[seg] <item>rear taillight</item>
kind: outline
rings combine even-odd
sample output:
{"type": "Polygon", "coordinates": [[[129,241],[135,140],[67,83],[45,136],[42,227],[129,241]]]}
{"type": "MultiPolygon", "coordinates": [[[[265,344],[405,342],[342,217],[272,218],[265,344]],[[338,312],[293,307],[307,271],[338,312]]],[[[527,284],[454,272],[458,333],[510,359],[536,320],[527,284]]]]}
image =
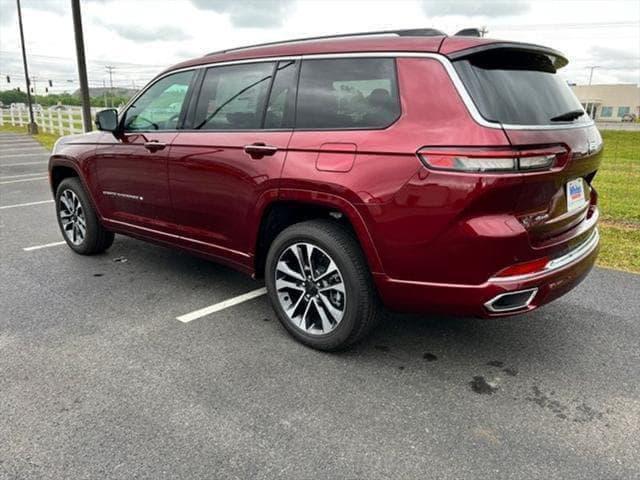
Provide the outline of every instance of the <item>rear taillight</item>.
{"type": "Polygon", "coordinates": [[[568,153],[562,146],[551,146],[544,148],[521,149],[507,148],[484,148],[428,147],[418,151],[418,156],[425,166],[432,169],[462,172],[479,173],[485,172],[494,173],[523,172],[549,169],[558,163],[559,157],[568,153]]]}

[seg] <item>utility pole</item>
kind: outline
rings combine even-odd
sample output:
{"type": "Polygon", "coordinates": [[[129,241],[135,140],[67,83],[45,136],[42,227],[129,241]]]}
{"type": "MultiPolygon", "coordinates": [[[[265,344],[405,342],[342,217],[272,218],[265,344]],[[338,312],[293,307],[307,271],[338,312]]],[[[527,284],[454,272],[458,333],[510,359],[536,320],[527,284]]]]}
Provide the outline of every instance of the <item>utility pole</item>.
{"type": "Polygon", "coordinates": [[[593,73],[594,69],[600,68],[600,66],[596,66],[598,65],[594,66],[588,66],[585,68],[590,69],[589,82],[588,84],[591,85],[592,83],[593,73]]]}
{"type": "Polygon", "coordinates": [[[489,34],[489,32],[486,26],[482,26],[479,30],[480,37],[485,37],[488,32],[489,34]]]}
{"type": "Polygon", "coordinates": [[[21,44],[25,77],[28,108],[29,114],[29,121],[28,132],[31,134],[38,134],[38,127],[34,120],[32,101],[30,90],[30,82],[29,78],[26,54],[22,20],[20,0],[16,0],[21,44]]]}
{"type": "Polygon", "coordinates": [[[106,82],[103,78],[103,91],[104,103],[104,107],[107,108],[107,95],[106,82]]]}
{"type": "Polygon", "coordinates": [[[79,0],[71,0],[75,36],[76,50],[80,88],[82,103],[83,123],[84,131],[88,132],[92,130],[91,114],[88,81],[87,76],[85,55],[80,4],[79,0]]]}
{"type": "Polygon", "coordinates": [[[114,66],[107,65],[105,68],[109,74],[110,88],[111,106],[113,109],[113,82],[112,75],[115,68],[114,66]]]}

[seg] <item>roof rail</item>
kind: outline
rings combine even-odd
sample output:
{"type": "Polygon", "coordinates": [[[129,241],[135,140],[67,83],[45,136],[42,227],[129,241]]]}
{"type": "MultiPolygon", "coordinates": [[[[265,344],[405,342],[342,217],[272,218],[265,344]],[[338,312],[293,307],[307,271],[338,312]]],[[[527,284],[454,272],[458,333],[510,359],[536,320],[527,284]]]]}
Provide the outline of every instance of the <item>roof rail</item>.
{"type": "Polygon", "coordinates": [[[225,53],[258,47],[272,46],[304,41],[322,40],[329,39],[381,35],[414,36],[447,36],[443,31],[431,28],[420,28],[418,29],[390,30],[340,34],[323,36],[309,37],[301,38],[257,44],[233,48],[207,53],[206,56],[225,53]]]}

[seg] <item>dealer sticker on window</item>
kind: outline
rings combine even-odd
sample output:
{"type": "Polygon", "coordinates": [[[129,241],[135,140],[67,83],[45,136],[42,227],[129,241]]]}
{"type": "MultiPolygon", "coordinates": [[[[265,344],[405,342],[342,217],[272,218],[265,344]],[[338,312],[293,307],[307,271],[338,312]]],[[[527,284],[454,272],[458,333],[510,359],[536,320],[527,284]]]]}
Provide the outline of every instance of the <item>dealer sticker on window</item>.
{"type": "Polygon", "coordinates": [[[567,208],[568,212],[578,209],[585,204],[585,199],[583,182],[582,177],[574,180],[570,181],[566,184],[567,208]]]}

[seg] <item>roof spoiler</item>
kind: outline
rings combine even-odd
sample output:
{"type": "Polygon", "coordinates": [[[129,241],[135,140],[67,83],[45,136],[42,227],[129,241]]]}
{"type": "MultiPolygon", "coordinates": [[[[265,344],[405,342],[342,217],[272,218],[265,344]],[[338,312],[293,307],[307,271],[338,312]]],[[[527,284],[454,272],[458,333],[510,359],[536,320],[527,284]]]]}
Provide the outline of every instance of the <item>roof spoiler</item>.
{"type": "Polygon", "coordinates": [[[494,43],[487,43],[464,49],[448,54],[448,57],[452,60],[462,59],[471,56],[475,54],[492,50],[505,49],[546,55],[551,58],[553,64],[556,69],[560,69],[568,64],[568,60],[564,54],[556,50],[550,48],[537,45],[517,42],[496,42],[494,43]]]}
{"type": "Polygon", "coordinates": [[[480,37],[482,36],[480,30],[477,28],[467,28],[460,30],[453,35],[456,36],[461,36],[476,37],[480,37]]]}

